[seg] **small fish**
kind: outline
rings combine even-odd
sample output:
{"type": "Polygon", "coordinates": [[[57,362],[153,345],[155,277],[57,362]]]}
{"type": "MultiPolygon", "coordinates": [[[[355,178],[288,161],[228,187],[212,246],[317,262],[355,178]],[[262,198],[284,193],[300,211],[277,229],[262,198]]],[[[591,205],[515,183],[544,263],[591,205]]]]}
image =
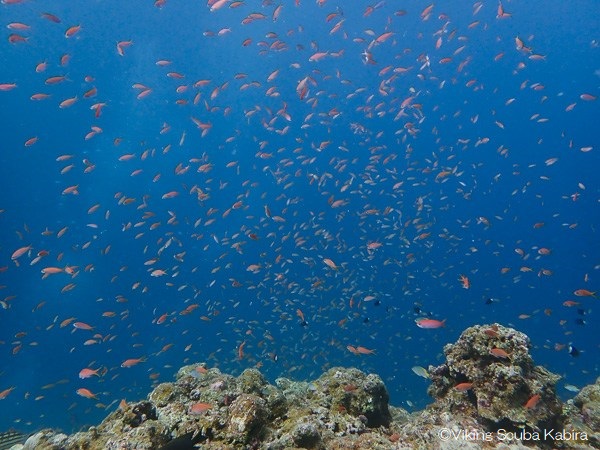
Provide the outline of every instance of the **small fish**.
{"type": "Polygon", "coordinates": [[[101,376],[98,372],[101,370],[99,369],[95,369],[95,370],[88,368],[83,368],[79,373],[79,378],[82,379],[89,378],[95,375],[96,376],[100,377],[101,376]]]}
{"type": "Polygon", "coordinates": [[[300,326],[306,327],[308,324],[305,319],[303,312],[299,309],[297,309],[296,313],[300,320],[300,326]]]}
{"type": "Polygon", "coordinates": [[[159,450],[193,450],[197,448],[195,445],[197,443],[203,438],[201,432],[194,436],[194,432],[190,432],[174,439],[165,445],[159,448],[159,450]]]}
{"type": "Polygon", "coordinates": [[[74,322],[73,325],[73,327],[77,329],[90,331],[93,330],[94,327],[86,323],[82,322],[74,322]]]}
{"type": "Polygon", "coordinates": [[[338,266],[330,259],[328,258],[324,258],[323,261],[323,263],[329,267],[334,270],[338,270],[338,266]]]}
{"type": "Polygon", "coordinates": [[[574,291],[574,295],[577,296],[584,297],[586,296],[597,297],[596,292],[593,292],[586,289],[578,289],[574,291]]]}
{"type": "Polygon", "coordinates": [[[8,91],[13,89],[17,87],[17,84],[15,83],[0,83],[0,91],[8,91]]]}
{"type": "Polygon", "coordinates": [[[575,347],[571,344],[569,344],[568,349],[568,353],[573,357],[577,357],[580,355],[580,351],[575,347]]]}
{"type": "Polygon", "coordinates": [[[489,350],[489,354],[495,357],[503,359],[510,359],[510,355],[504,350],[499,348],[493,348],[489,350]]]}
{"type": "Polygon", "coordinates": [[[445,319],[441,321],[433,319],[424,318],[420,318],[415,321],[418,327],[426,329],[434,329],[442,327],[444,327],[446,319],[445,319]]]}
{"type": "Polygon", "coordinates": [[[212,405],[208,403],[198,402],[200,403],[195,403],[190,406],[188,412],[191,415],[200,415],[211,409],[212,409],[212,405]]]}
{"type": "Polygon", "coordinates": [[[360,354],[366,355],[375,354],[375,350],[373,349],[369,349],[362,346],[357,346],[356,349],[357,353],[360,354]]]}
{"type": "Polygon", "coordinates": [[[16,444],[23,444],[26,439],[26,435],[16,431],[8,431],[0,433],[0,450],[6,450],[10,448],[16,444]]]}
{"type": "Polygon", "coordinates": [[[536,394],[532,396],[531,396],[524,406],[527,409],[534,409],[537,405],[541,398],[540,394],[536,394]]]}
{"type": "Polygon", "coordinates": [[[6,398],[15,388],[14,386],[9,388],[2,390],[4,391],[0,391],[0,400],[2,400],[6,398]]]}
{"type": "Polygon", "coordinates": [[[69,38],[73,36],[78,33],[81,29],[81,27],[80,25],[76,25],[71,27],[66,30],[65,35],[66,38],[69,38]]]}
{"type": "Polygon", "coordinates": [[[428,379],[430,378],[430,376],[427,370],[424,368],[420,366],[413,366],[411,370],[418,376],[428,379]]]}
{"type": "Polygon", "coordinates": [[[139,358],[131,358],[124,361],[121,365],[122,368],[129,368],[146,361],[146,357],[143,357],[139,358]]]}
{"type": "Polygon", "coordinates": [[[20,257],[26,253],[28,253],[32,248],[32,246],[30,245],[28,246],[22,247],[16,250],[12,253],[11,258],[12,260],[16,260],[20,257]]]}
{"type": "Polygon", "coordinates": [[[489,337],[493,338],[497,338],[498,336],[498,331],[497,327],[492,327],[485,330],[484,331],[485,334],[489,337]]]}
{"type": "Polygon", "coordinates": [[[98,399],[96,394],[95,394],[88,389],[86,388],[80,388],[76,390],[76,392],[77,394],[85,398],[92,399],[98,399]]]}

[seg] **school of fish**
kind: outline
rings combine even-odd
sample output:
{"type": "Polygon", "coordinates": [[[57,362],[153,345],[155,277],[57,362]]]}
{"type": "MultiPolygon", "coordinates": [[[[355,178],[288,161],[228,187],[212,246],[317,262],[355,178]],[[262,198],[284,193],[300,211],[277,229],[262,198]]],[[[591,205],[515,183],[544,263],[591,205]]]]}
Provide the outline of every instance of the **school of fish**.
{"type": "MultiPolygon", "coordinates": [[[[528,331],[546,329],[536,344],[550,360],[556,356],[573,363],[571,347],[599,349],[599,335],[580,336],[591,327],[598,286],[598,131],[589,131],[598,112],[598,78],[576,87],[547,75],[549,67],[560,72],[562,50],[537,37],[535,26],[516,2],[478,1],[459,13],[448,3],[407,3],[405,10],[388,1],[358,6],[329,0],[257,3],[226,0],[183,6],[172,0],[157,0],[136,6],[149,24],[127,25],[130,5],[105,32],[95,20],[94,6],[43,6],[35,0],[0,0],[5,68],[0,71],[0,98],[3,104],[20,104],[0,116],[6,135],[2,165],[4,194],[0,203],[2,238],[0,242],[0,349],[4,363],[0,371],[0,406],[19,403],[21,408],[1,416],[15,423],[46,420],[58,400],[83,423],[123,401],[143,398],[151,384],[169,380],[180,365],[201,361],[231,373],[256,366],[270,376],[310,377],[338,364],[380,372],[396,397],[409,403],[419,397],[400,380],[428,378],[427,365],[438,361],[443,346],[471,324],[503,322],[528,331]],[[35,374],[19,382],[13,372],[30,364],[35,374]],[[78,369],[64,368],[66,359],[78,369]]],[[[584,39],[579,45],[597,56],[598,42],[584,39]]],[[[188,413],[203,414],[212,405],[197,402],[188,413]]],[[[496,359],[511,359],[502,349],[491,349],[496,359]]],[[[591,382],[596,365],[584,370],[591,382]]],[[[470,382],[455,387],[469,391],[470,382]]]]}

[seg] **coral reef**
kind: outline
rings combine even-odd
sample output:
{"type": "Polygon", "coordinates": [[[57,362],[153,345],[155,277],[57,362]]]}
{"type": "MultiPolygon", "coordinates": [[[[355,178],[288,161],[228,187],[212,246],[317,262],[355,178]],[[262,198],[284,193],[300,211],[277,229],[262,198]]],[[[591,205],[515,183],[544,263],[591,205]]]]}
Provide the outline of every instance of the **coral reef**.
{"type": "Polygon", "coordinates": [[[48,430],[41,431],[30,437],[20,449],[59,450],[192,449],[254,449],[276,450],[291,449],[469,449],[484,448],[521,449],[528,448],[553,449],[600,448],[600,381],[583,389],[574,399],[563,405],[556,395],[554,387],[559,377],[534,364],[529,354],[529,338],[518,331],[494,324],[474,327],[465,330],[456,343],[445,346],[446,363],[428,369],[432,383],[428,391],[435,401],[424,410],[410,415],[406,411],[389,405],[387,388],[379,377],[353,368],[332,368],[313,382],[299,382],[280,377],[272,386],[257,369],[248,369],[237,377],[221,373],[218,369],[199,364],[182,367],[177,373],[175,382],[159,384],[149,395],[147,400],[132,404],[123,403],[98,426],[69,436],[48,430]]]}
{"type": "Polygon", "coordinates": [[[509,445],[515,448],[524,445],[528,448],[600,448],[594,431],[599,429],[576,419],[583,410],[583,401],[570,406],[562,404],[555,391],[555,386],[560,377],[535,364],[529,354],[530,342],[527,336],[513,329],[496,324],[471,327],[465,330],[456,343],[445,345],[446,363],[436,367],[430,366],[428,371],[432,383],[428,392],[436,401],[402,427],[401,438],[407,440],[419,434],[418,444],[413,438],[414,447],[428,448],[465,448],[492,448],[509,445]],[[457,431],[437,447],[429,443],[440,437],[448,430],[457,431]]]}
{"type": "Polygon", "coordinates": [[[475,326],[465,330],[455,344],[445,346],[446,364],[429,369],[432,384],[427,392],[450,412],[458,411],[479,417],[488,429],[495,431],[494,427],[514,430],[523,427],[531,429],[561,426],[561,403],[555,392],[555,385],[559,378],[542,367],[535,366],[529,352],[530,342],[527,336],[515,330],[495,324],[488,327],[475,326]]]}

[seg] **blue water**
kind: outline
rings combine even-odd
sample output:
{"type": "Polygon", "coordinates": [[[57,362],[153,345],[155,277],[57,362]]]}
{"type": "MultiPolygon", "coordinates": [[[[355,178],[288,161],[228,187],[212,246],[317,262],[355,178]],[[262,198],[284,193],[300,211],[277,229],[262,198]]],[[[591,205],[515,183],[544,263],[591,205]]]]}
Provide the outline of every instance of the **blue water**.
{"type": "Polygon", "coordinates": [[[534,360],[564,377],[557,387],[563,399],[573,395],[563,385],[583,386],[599,376],[598,299],[573,295],[576,289],[600,290],[599,188],[598,80],[598,4],[592,1],[504,2],[509,17],[497,18],[498,2],[436,3],[428,16],[422,14],[429,2],[382,2],[368,6],[341,2],[231,3],[215,11],[200,2],[56,2],[28,0],[0,5],[2,25],[21,23],[31,27],[24,30],[1,28],[0,84],[17,84],[0,92],[0,184],[0,268],[0,391],[15,387],[0,403],[0,425],[32,431],[46,425],[70,431],[98,422],[122,400],[139,401],[158,382],[171,381],[178,366],[203,361],[233,375],[258,365],[272,383],[279,376],[312,380],[333,365],[352,366],[382,375],[394,404],[411,409],[427,405],[427,381],[416,376],[410,367],[441,364],[444,344],[454,342],[466,327],[498,321],[530,335],[534,360]],[[422,316],[447,321],[440,329],[420,329],[414,321],[422,316]],[[41,269],[70,267],[73,276],[63,272],[42,278],[41,269]],[[101,377],[78,379],[82,368],[100,369],[101,377]],[[376,354],[356,356],[346,346],[373,348],[376,354]],[[571,343],[581,352],[577,358],[554,347],[571,343]],[[11,254],[25,245],[32,248],[13,262],[11,254]],[[153,91],[139,100],[136,82],[153,91]],[[129,369],[120,365],[129,358],[145,358],[129,369]],[[209,126],[203,138],[192,117],[209,126]],[[88,388],[97,399],[78,396],[79,388],[88,388]],[[265,16],[242,25],[242,21],[254,12],[265,16]],[[67,77],[59,84],[45,84],[51,76],[67,77]],[[60,108],[62,100],[78,97],[73,106],[60,108]],[[76,321],[92,325],[92,331],[74,328],[76,321]],[[469,277],[470,289],[462,289],[460,275],[469,277]],[[30,100],[37,92],[51,95],[46,100],[30,100]],[[329,52],[318,61],[308,61],[316,52],[329,52]],[[97,118],[91,105],[106,103],[97,118]],[[530,50],[515,48],[517,35],[530,50]],[[15,32],[26,42],[8,42],[15,32]],[[46,61],[46,71],[36,72],[37,64],[46,61]],[[569,299],[581,303],[573,307],[562,306],[569,299]],[[54,13],[60,24],[41,16],[54,13]],[[62,193],[74,185],[78,194],[62,193]],[[297,87],[305,78],[306,93],[297,87]],[[368,251],[369,242],[383,245],[368,251]],[[302,327],[298,308],[308,324],[302,327]]]}

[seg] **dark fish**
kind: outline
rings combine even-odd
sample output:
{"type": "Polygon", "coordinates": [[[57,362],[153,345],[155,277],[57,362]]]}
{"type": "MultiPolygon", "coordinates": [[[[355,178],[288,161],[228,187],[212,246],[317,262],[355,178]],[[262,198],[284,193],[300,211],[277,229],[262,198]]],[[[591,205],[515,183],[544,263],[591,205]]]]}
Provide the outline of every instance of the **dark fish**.
{"type": "Polygon", "coordinates": [[[20,443],[24,443],[26,439],[26,435],[16,431],[9,431],[0,433],[0,450],[4,450],[8,449],[14,445],[20,443]]]}
{"type": "Polygon", "coordinates": [[[569,354],[573,357],[578,357],[580,353],[578,349],[571,344],[569,344],[568,350],[569,354]]]}
{"type": "Polygon", "coordinates": [[[203,438],[201,432],[194,436],[194,432],[190,432],[174,439],[158,450],[194,450],[198,448],[194,445],[197,443],[203,438]]]}

